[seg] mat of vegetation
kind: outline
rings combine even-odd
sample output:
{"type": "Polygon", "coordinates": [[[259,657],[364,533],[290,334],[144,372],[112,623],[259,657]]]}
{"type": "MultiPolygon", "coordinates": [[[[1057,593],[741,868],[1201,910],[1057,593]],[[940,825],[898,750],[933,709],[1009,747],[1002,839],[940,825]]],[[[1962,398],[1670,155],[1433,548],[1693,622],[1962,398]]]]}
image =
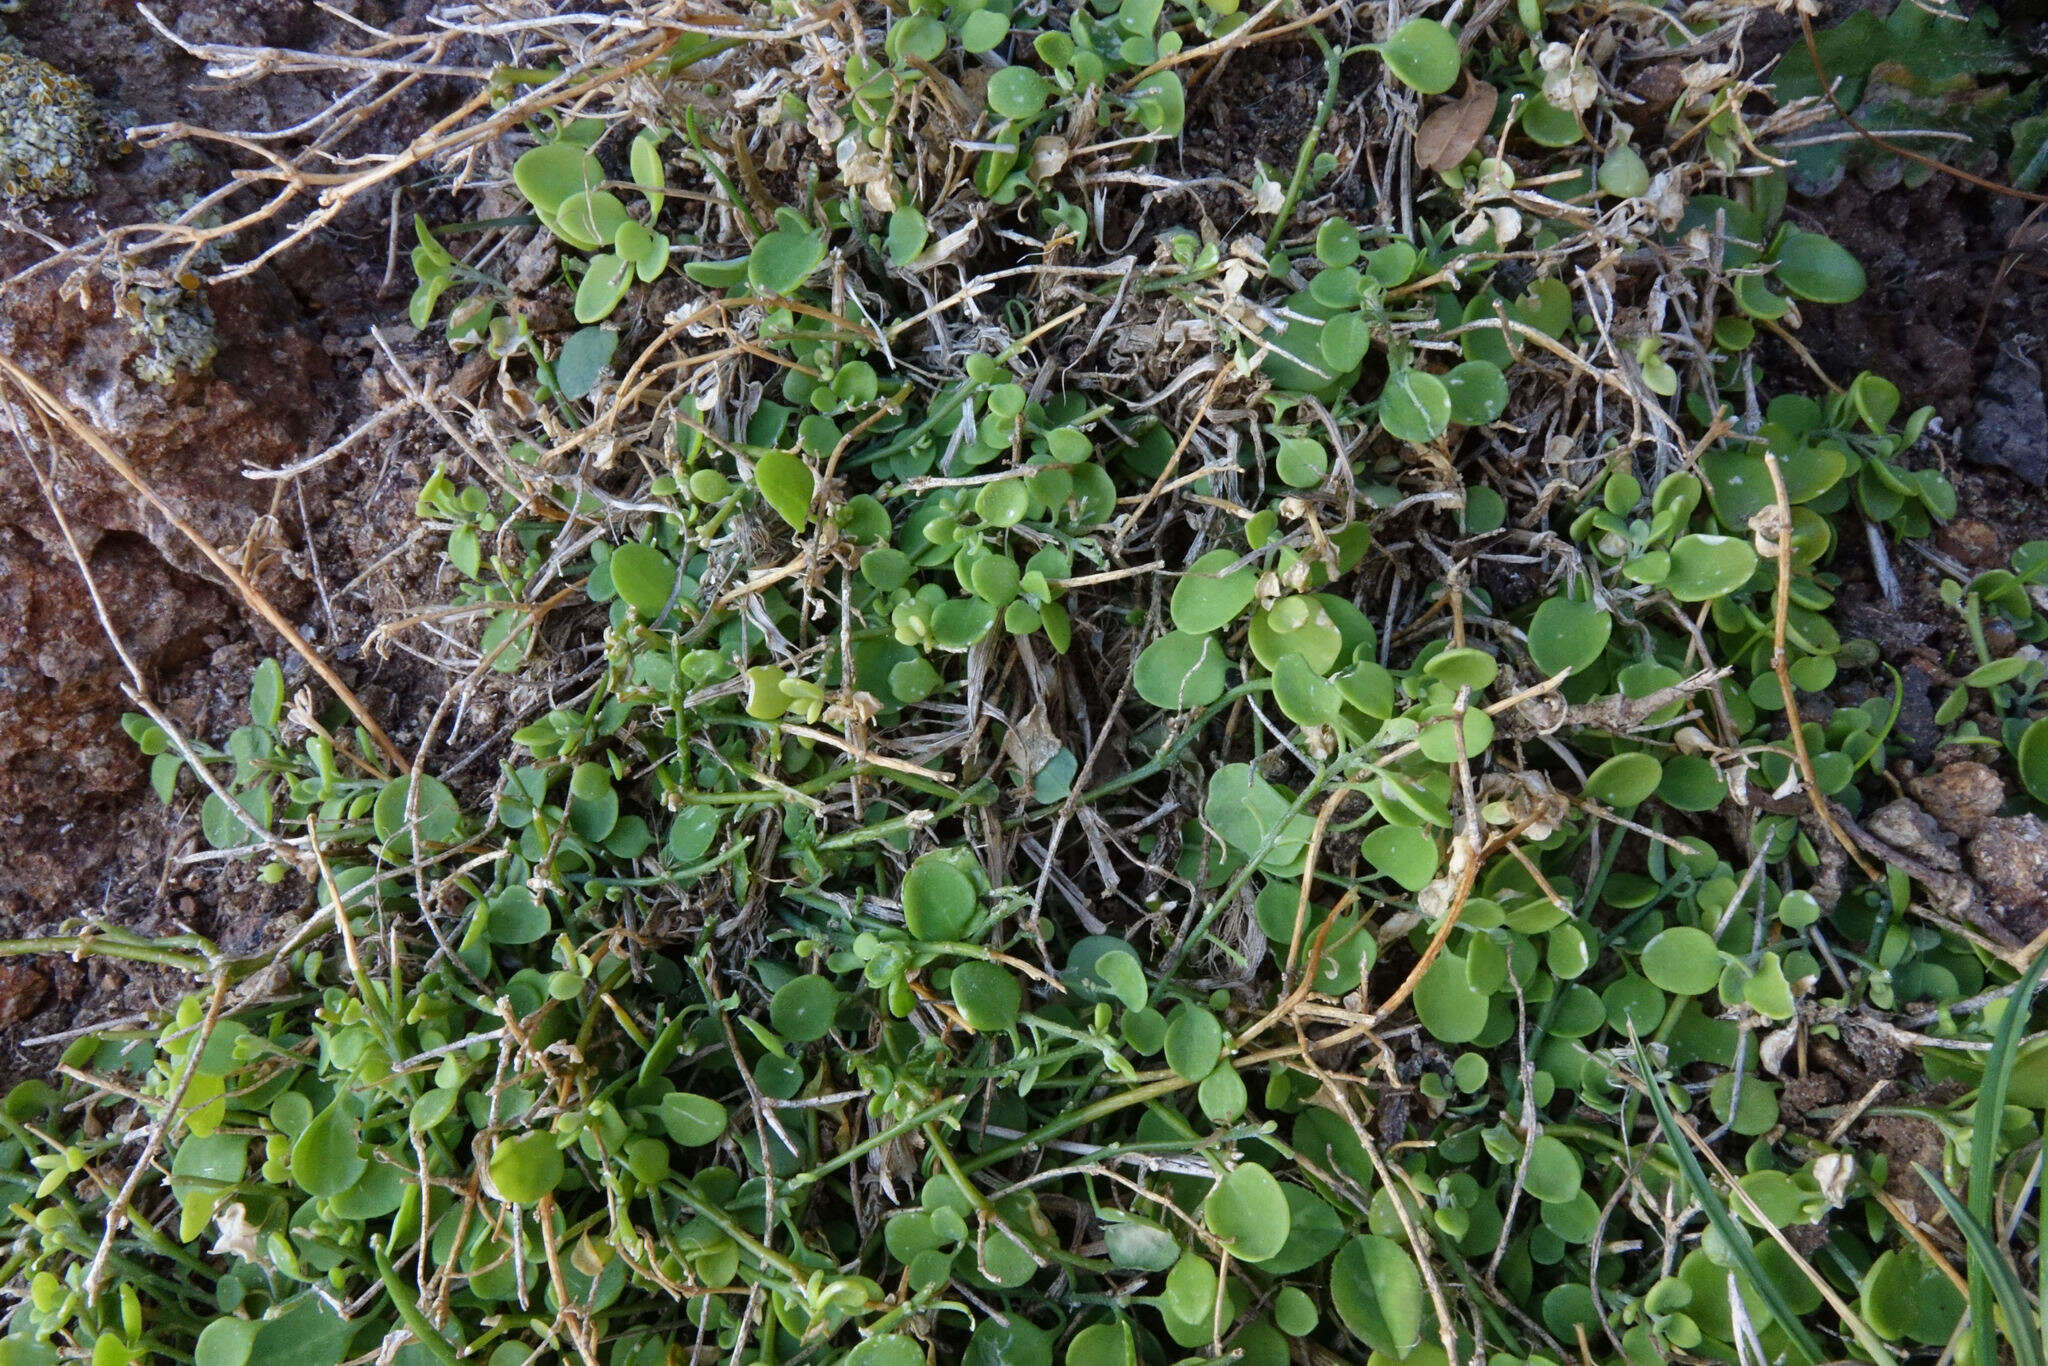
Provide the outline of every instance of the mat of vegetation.
{"type": "MultiPolygon", "coordinates": [[[[296,239],[344,194],[414,174],[411,320],[476,381],[416,395],[442,459],[414,512],[446,551],[446,606],[397,628],[452,672],[441,716],[405,751],[331,669],[263,664],[231,736],[190,736],[147,708],[128,722],[163,799],[194,811],[205,842],[313,889],[306,922],[258,958],[94,924],[8,951],[119,955],[190,973],[190,992],[157,1024],[90,1031],[0,1105],[1,1366],[668,1363],[1563,1363],[2045,1361],[2037,1232],[2048,1039],[2033,1032],[2048,891],[2047,542],[1974,574],[1923,542],[1957,511],[1943,430],[1882,374],[1821,375],[1801,344],[1866,287],[1818,195],[1847,174],[1893,185],[1958,170],[2029,190],[2048,156],[2023,53],[1991,20],[1909,3],[1835,23],[1748,7],[1520,0],[1443,8],[953,0],[747,9],[458,7],[330,60],[360,98],[428,76],[474,97],[376,174],[277,151],[252,160],[239,188],[131,241],[140,278],[229,275],[296,239]],[[1842,628],[1844,572],[1887,593],[1906,563],[1937,575],[1953,624],[1936,771],[1903,762],[1897,663],[1842,628]],[[512,720],[495,746],[441,741],[484,698],[512,720]],[[248,246],[213,227],[241,200],[272,229],[248,246]]],[[[13,371],[20,402],[76,433],[76,414],[13,371]]]]}

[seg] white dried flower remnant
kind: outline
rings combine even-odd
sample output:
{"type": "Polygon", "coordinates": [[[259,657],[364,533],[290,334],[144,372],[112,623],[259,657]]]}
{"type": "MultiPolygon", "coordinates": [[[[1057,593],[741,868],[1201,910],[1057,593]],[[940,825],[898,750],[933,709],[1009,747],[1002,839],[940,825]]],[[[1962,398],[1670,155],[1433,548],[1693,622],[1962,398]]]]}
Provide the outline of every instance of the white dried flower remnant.
{"type": "Polygon", "coordinates": [[[1542,89],[1544,98],[1559,109],[1581,114],[1592,108],[1597,101],[1599,90],[1597,75],[1571,45],[1553,41],[1545,47],[1538,60],[1544,75],[1542,89]]]}

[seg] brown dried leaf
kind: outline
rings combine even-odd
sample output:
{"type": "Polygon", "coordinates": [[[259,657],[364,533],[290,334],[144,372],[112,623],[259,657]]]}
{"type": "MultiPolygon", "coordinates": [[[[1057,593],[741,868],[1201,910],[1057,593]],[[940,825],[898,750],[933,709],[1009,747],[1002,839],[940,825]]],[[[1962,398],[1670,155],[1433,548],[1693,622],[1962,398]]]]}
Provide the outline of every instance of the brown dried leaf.
{"type": "Polygon", "coordinates": [[[1465,92],[1456,100],[1438,107],[1423,122],[1415,139],[1415,156],[1418,166],[1426,170],[1444,172],[1456,166],[1476,147],[1485,134],[1498,104],[1498,91],[1488,83],[1468,76],[1465,92]]]}

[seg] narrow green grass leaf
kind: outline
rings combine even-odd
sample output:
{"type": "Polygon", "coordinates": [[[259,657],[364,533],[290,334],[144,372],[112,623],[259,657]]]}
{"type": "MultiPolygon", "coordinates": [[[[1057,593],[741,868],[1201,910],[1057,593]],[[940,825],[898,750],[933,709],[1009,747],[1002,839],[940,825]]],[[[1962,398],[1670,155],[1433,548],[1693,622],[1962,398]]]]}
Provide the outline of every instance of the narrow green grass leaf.
{"type": "Polygon", "coordinates": [[[1969,1252],[1972,1329],[1980,1340],[1991,1339],[1993,1355],[1978,1359],[1996,1362],[1996,1325],[1988,1303],[1980,1304],[1975,1284],[1982,1275],[2005,1318],[2008,1339],[2018,1366],[2047,1366],[2033,1308],[2013,1266],[1997,1238],[1924,1166],[1915,1162],[1914,1167],[1961,1232],[1969,1252]]]}
{"type": "Polygon", "coordinates": [[[1773,1279],[1764,1271],[1746,1234],[1737,1224],[1707,1176],[1662,1093],[1639,1040],[1632,1040],[1651,1106],[1692,1192],[1738,1265],[1758,1291],[1799,1354],[1815,1366],[1829,1358],[1815,1342],[1773,1279]]]}
{"type": "MultiPolygon", "coordinates": [[[[1968,1213],[1982,1231],[1993,1228],[1998,1144],[2006,1100],[2017,1055],[2017,1044],[2035,992],[2048,965],[2048,950],[2038,954],[2018,981],[2002,1015],[1990,1052],[1986,1056],[1985,1071],[1975,1106],[1969,1158],[1968,1213]]],[[[1988,1305],[1994,1287],[1989,1268],[1973,1243],[1969,1268],[1969,1296],[1977,1361],[1997,1361],[1995,1334],[1988,1305]]],[[[2037,1334],[2027,1334],[2026,1341],[2038,1361],[2044,1345],[2037,1334]]],[[[1929,1184],[1941,1197],[1947,1195],[1931,1178],[1929,1184]]]]}

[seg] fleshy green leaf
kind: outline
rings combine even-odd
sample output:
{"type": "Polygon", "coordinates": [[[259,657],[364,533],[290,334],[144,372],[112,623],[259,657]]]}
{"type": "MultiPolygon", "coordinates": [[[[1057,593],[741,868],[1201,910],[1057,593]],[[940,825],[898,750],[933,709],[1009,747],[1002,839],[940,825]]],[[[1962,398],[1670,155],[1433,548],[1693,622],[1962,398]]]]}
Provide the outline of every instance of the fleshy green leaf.
{"type": "Polygon", "coordinates": [[[492,1182],[505,1199],[516,1204],[535,1205],[558,1186],[565,1173],[565,1162],[553,1135],[545,1131],[536,1131],[498,1142],[488,1163],[492,1182]]]}
{"type": "Polygon", "coordinates": [[[589,394],[603,375],[616,349],[619,338],[615,330],[586,326],[574,333],[564,342],[554,365],[557,391],[565,398],[580,399],[589,394]]]}
{"type": "Polygon", "coordinates": [[[794,977],[776,990],[770,1001],[769,1020],[777,1033],[794,1042],[805,1043],[822,1039],[830,1030],[841,999],[841,992],[829,978],[816,975],[794,977]]]}
{"type": "Polygon", "coordinates": [[[676,587],[676,565],[665,553],[641,542],[629,542],[614,549],[608,564],[613,585],[620,597],[645,619],[652,620],[659,616],[676,587]]]}
{"type": "Polygon", "coordinates": [[[767,293],[786,296],[798,289],[823,262],[828,247],[821,232],[780,227],[762,236],[756,243],[747,263],[747,280],[754,288],[767,293]]]}
{"type": "Polygon", "coordinates": [[[756,462],[755,477],[762,496],[793,530],[802,531],[808,522],[810,505],[816,488],[815,474],[801,456],[789,451],[771,450],[761,454],[756,462]]]}
{"type": "Polygon", "coordinates": [[[314,1118],[291,1145],[290,1166],[293,1181],[313,1196],[334,1196],[352,1186],[369,1164],[359,1151],[359,1133],[356,1121],[338,1098],[314,1118]]]}
{"type": "Polygon", "coordinates": [[[1205,706],[1220,699],[1226,689],[1227,658],[1213,635],[1193,635],[1176,629],[1154,641],[1140,655],[1134,667],[1134,686],[1142,699],[1165,710],[1182,710],[1205,706]]]}
{"type": "Polygon", "coordinates": [[[1406,21],[1389,37],[1381,53],[1389,68],[1404,84],[1424,94],[1443,94],[1454,85],[1462,68],[1462,59],[1457,40],[1441,22],[1417,16],[1406,21]]]}
{"type": "Polygon", "coordinates": [[[1433,441],[1447,429],[1452,415],[1451,396],[1442,379],[1410,366],[1395,371],[1389,378],[1379,398],[1379,418],[1384,428],[1398,439],[1417,444],[1433,441]]]}
{"type": "Polygon", "coordinates": [[[1640,962],[1642,973],[1656,986],[1675,995],[1698,996],[1712,989],[1721,980],[1722,960],[1712,938],[1702,930],[1688,926],[1676,926],[1660,931],[1644,948],[1640,962]]]}
{"type": "Polygon", "coordinates": [[[1424,1308],[1422,1281],[1412,1258],[1404,1248],[1387,1238],[1366,1233],[1345,1244],[1331,1264],[1329,1282],[1332,1303],[1344,1325],[1374,1350],[1396,1358],[1405,1357],[1420,1339],[1424,1308]]]}
{"type": "Polygon", "coordinates": [[[1031,118],[1043,110],[1049,97],[1050,88],[1042,75],[1028,67],[1012,65],[1001,69],[990,78],[987,90],[987,100],[990,110],[1005,120],[1022,120],[1031,118]]]}
{"type": "Polygon", "coordinates": [[[1811,301],[1836,304],[1850,302],[1863,295],[1867,283],[1864,269],[1847,250],[1825,235],[1790,228],[1776,255],[1776,277],[1794,294],[1811,301]]]}
{"type": "Polygon", "coordinates": [[[956,856],[943,850],[921,856],[905,874],[902,891],[905,920],[913,936],[929,942],[956,942],[968,931],[980,903],[973,879],[960,866],[956,856]]]}
{"type": "Polygon", "coordinates": [[[1240,556],[1227,549],[1210,550],[1194,562],[1175,584],[1169,610],[1177,629],[1192,636],[1219,630],[1236,620],[1250,604],[1256,590],[1257,570],[1250,564],[1238,566],[1240,556]]]}
{"type": "Polygon", "coordinates": [[[1286,1243],[1290,1225],[1290,1209],[1280,1184],[1266,1168],[1246,1161],[1217,1182],[1203,1202],[1203,1218],[1210,1231],[1240,1259],[1256,1264],[1278,1255],[1286,1243]]]}
{"type": "Polygon", "coordinates": [[[515,185],[534,207],[551,216],[572,196],[594,189],[605,180],[601,165],[582,146],[567,142],[556,142],[536,147],[521,155],[514,164],[513,177],[515,185]]]}
{"type": "Polygon", "coordinates": [[[1594,605],[1554,596],[1539,606],[1528,627],[1528,643],[1531,658],[1546,675],[1554,675],[1569,669],[1576,673],[1583,672],[1601,657],[1612,631],[1612,617],[1604,610],[1594,605]]]}
{"type": "Polygon", "coordinates": [[[1698,602],[1720,597],[1741,587],[1749,581],[1758,563],[1758,557],[1749,542],[1729,536],[1708,534],[1691,534],[1680,538],[1671,546],[1669,567],[1662,584],[1681,602],[1698,602]]]}

